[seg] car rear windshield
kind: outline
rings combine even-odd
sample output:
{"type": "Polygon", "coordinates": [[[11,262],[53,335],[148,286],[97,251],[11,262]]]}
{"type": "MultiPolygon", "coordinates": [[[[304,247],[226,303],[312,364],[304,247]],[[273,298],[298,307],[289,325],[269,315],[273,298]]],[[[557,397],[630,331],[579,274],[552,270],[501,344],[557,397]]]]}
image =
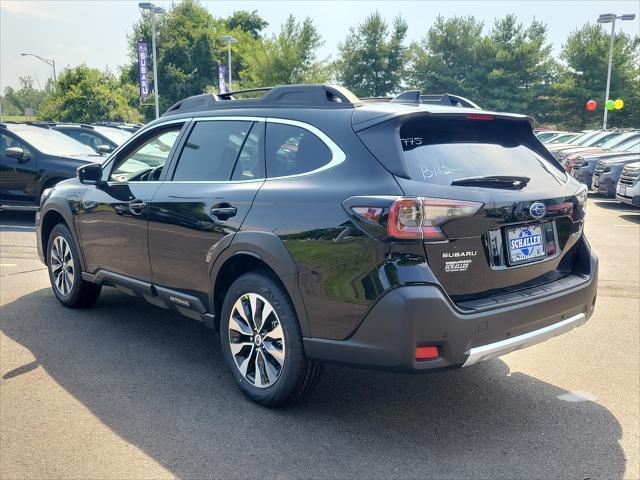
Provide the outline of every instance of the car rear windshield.
{"type": "Polygon", "coordinates": [[[455,180],[472,177],[503,176],[527,177],[543,182],[548,180],[550,175],[561,181],[566,177],[556,166],[530,148],[528,144],[533,137],[530,127],[522,123],[498,119],[486,121],[460,120],[431,118],[407,121],[400,129],[400,139],[407,167],[413,180],[447,186],[455,180]]]}

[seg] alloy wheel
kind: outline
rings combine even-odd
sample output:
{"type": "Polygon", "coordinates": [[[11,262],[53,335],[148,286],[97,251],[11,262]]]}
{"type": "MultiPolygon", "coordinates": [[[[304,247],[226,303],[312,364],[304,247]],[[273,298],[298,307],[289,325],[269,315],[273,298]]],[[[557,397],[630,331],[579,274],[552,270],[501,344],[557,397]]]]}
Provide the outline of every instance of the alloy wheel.
{"type": "Polygon", "coordinates": [[[278,379],[284,366],[285,354],[285,342],[284,333],[278,317],[272,305],[263,297],[254,293],[246,293],[237,300],[232,309],[229,320],[229,343],[234,362],[241,374],[249,383],[258,388],[265,388],[273,385],[278,379]]]}
{"type": "Polygon", "coordinates": [[[68,243],[64,237],[59,236],[54,239],[51,247],[50,256],[51,269],[55,286],[59,293],[64,296],[68,296],[73,288],[74,280],[74,263],[72,254],[68,243]]]}

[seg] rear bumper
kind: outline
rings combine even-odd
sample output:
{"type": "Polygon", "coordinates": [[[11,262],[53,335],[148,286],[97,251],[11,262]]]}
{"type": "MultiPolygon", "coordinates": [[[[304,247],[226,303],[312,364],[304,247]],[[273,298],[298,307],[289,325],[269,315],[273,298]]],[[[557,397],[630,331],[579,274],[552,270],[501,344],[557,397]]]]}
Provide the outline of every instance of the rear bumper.
{"type": "Polygon", "coordinates": [[[343,341],[314,338],[304,338],[305,351],[309,358],[329,362],[395,371],[418,372],[461,367],[492,358],[529,346],[565,332],[585,323],[593,313],[597,290],[597,258],[589,252],[589,273],[585,275],[572,275],[561,280],[515,294],[505,295],[503,301],[494,296],[495,305],[471,311],[463,311],[453,305],[439,287],[434,285],[411,285],[393,289],[377,302],[351,337],[343,341]],[[437,345],[441,356],[431,360],[415,360],[416,346],[437,345]]]}

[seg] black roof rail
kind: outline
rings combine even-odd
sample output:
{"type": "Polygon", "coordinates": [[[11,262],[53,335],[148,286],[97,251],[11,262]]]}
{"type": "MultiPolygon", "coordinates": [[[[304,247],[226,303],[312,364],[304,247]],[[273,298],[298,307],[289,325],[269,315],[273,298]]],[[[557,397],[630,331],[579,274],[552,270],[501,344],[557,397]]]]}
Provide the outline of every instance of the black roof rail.
{"type": "Polygon", "coordinates": [[[481,107],[472,101],[460,96],[447,93],[442,94],[430,94],[420,95],[420,99],[422,103],[439,104],[450,106],[462,107],[469,108],[480,109],[481,107]]]}
{"type": "Polygon", "coordinates": [[[265,92],[270,90],[274,87],[259,87],[261,88],[256,88],[239,90],[230,92],[222,93],[217,94],[218,99],[227,100],[235,100],[234,96],[240,94],[240,95],[248,93],[261,92],[265,92]]]}
{"type": "MultiPolygon", "coordinates": [[[[419,90],[410,90],[401,93],[389,100],[390,102],[408,104],[437,104],[447,106],[465,107],[468,108],[481,109],[478,105],[470,100],[460,96],[447,93],[441,94],[421,94],[419,90]]],[[[384,101],[384,98],[377,97],[373,97],[372,100],[377,101],[384,101]]]]}
{"type": "Polygon", "coordinates": [[[217,95],[210,93],[193,96],[178,102],[168,109],[163,116],[195,111],[214,109],[238,107],[269,107],[284,106],[293,107],[297,106],[335,108],[351,107],[360,101],[357,96],[345,88],[335,85],[311,84],[301,84],[299,85],[288,85],[269,88],[258,88],[226,93],[217,95]],[[235,99],[233,95],[264,91],[264,95],[258,98],[244,99],[235,99]]]}
{"type": "Polygon", "coordinates": [[[30,121],[26,121],[25,124],[27,125],[34,126],[42,128],[49,128],[55,124],[54,122],[50,122],[30,121]]]}

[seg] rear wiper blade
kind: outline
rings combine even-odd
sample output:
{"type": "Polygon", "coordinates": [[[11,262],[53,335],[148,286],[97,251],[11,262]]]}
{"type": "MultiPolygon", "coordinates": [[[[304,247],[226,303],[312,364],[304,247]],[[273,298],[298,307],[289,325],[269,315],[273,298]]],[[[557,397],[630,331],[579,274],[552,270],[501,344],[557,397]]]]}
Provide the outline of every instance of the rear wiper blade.
{"type": "Polygon", "coordinates": [[[492,188],[514,189],[518,190],[524,188],[529,183],[530,179],[529,177],[514,176],[500,176],[497,175],[493,176],[484,176],[468,177],[456,179],[451,182],[451,186],[482,186],[492,188]]]}

